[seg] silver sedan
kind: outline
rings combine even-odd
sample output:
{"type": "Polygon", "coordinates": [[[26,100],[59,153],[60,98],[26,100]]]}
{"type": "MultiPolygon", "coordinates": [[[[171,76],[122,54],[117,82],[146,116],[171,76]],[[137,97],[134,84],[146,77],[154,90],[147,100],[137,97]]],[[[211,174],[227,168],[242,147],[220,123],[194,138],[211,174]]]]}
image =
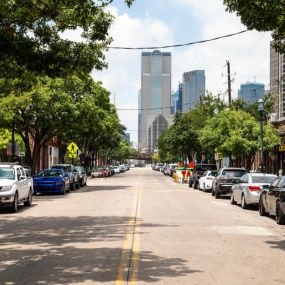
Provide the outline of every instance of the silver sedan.
{"type": "Polygon", "coordinates": [[[253,204],[258,206],[260,194],[264,189],[268,189],[271,184],[277,176],[272,174],[254,173],[246,173],[241,177],[240,182],[232,187],[231,194],[231,204],[241,204],[242,209],[246,209],[248,205],[253,204]]]}

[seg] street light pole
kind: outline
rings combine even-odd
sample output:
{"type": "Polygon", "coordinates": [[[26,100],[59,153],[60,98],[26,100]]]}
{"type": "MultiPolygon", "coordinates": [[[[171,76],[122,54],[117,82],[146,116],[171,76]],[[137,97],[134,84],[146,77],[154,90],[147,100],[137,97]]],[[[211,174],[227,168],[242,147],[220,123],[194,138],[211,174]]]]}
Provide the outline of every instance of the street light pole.
{"type": "Polygon", "coordinates": [[[260,114],[260,141],[261,149],[260,147],[261,153],[261,172],[264,173],[264,164],[263,147],[263,117],[264,105],[264,101],[261,99],[259,99],[258,102],[258,110],[260,114]]]}

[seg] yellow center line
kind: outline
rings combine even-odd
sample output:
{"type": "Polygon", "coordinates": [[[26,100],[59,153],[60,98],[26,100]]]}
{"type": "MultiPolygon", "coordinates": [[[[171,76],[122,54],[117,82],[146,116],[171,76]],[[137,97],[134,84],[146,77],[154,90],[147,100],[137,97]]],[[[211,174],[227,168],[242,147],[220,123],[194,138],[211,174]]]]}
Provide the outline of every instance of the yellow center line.
{"type": "Polygon", "coordinates": [[[116,283],[116,285],[122,285],[125,281],[127,282],[129,281],[124,279],[127,275],[128,270],[130,270],[129,280],[131,285],[135,285],[137,272],[138,255],[139,247],[139,235],[138,230],[140,213],[141,209],[141,185],[138,185],[138,195],[134,202],[133,213],[135,213],[132,218],[128,222],[128,227],[125,240],[123,246],[119,267],[116,283]],[[131,257],[131,264],[129,269],[129,261],[131,257]],[[131,252],[131,256],[130,255],[131,252]]]}

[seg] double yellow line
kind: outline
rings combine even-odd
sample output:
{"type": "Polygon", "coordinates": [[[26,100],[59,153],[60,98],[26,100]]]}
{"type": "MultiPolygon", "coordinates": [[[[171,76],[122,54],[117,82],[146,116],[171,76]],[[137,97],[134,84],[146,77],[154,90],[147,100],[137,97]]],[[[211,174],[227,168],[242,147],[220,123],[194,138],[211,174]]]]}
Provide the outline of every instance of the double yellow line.
{"type": "Polygon", "coordinates": [[[136,284],[137,268],[138,263],[139,241],[139,230],[141,207],[141,185],[138,185],[137,194],[136,198],[134,202],[133,213],[132,218],[128,222],[128,227],[125,240],[123,246],[119,267],[116,283],[116,285],[123,285],[124,283],[134,285],[136,284]]]}

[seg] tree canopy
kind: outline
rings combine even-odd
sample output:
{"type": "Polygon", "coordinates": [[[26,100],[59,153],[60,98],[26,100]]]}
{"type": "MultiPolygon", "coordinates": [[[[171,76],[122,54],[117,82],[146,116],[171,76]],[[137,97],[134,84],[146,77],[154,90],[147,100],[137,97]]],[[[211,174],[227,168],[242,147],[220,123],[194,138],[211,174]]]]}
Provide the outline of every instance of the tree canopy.
{"type": "Polygon", "coordinates": [[[242,23],[247,26],[248,29],[255,29],[258,31],[271,31],[273,38],[275,42],[274,46],[280,51],[285,52],[285,45],[282,41],[285,37],[285,0],[224,0],[224,3],[227,7],[227,11],[232,12],[236,12],[237,15],[241,17],[242,23]]]}
{"type": "MultiPolygon", "coordinates": [[[[111,42],[108,32],[111,24],[113,20],[113,16],[104,8],[114,0],[102,0],[94,1],[90,0],[78,1],[41,0],[41,1],[32,0],[26,1],[14,0],[12,1],[1,1],[0,6],[0,73],[8,79],[22,75],[24,69],[29,74],[46,75],[50,77],[65,77],[75,73],[79,77],[90,73],[93,68],[100,69],[106,66],[104,51],[111,42]],[[82,41],[73,41],[64,38],[64,31],[77,30],[81,35],[82,41]]],[[[124,0],[130,6],[133,0],[124,0]]]]}

